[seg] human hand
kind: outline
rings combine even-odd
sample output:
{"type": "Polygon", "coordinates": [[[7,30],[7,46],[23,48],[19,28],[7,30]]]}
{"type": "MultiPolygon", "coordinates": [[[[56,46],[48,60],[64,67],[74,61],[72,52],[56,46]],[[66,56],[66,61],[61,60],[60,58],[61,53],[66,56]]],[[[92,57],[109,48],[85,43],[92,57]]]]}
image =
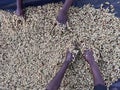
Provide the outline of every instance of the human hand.
{"type": "Polygon", "coordinates": [[[90,64],[90,63],[94,62],[94,60],[93,51],[91,49],[88,49],[84,50],[84,57],[86,61],[90,64]]]}
{"type": "Polygon", "coordinates": [[[66,24],[68,17],[67,18],[67,13],[65,12],[61,9],[59,12],[58,16],[57,17],[57,21],[61,24],[66,24]]]}
{"type": "Polygon", "coordinates": [[[18,9],[17,8],[15,12],[17,16],[23,16],[23,10],[19,8],[18,9]]]}
{"type": "Polygon", "coordinates": [[[70,49],[67,49],[65,62],[66,62],[70,63],[73,59],[73,55],[72,54],[69,50],[70,49]]]}

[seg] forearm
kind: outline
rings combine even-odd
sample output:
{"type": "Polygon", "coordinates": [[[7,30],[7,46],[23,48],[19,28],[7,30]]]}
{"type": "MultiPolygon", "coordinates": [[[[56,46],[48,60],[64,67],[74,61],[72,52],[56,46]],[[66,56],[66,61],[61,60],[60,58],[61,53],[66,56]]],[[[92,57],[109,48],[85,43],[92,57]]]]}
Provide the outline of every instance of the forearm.
{"type": "Polygon", "coordinates": [[[17,7],[18,9],[22,9],[22,4],[23,0],[17,0],[17,7]]]}
{"type": "Polygon", "coordinates": [[[65,2],[62,9],[66,14],[72,4],[74,0],[65,0],[65,2]]]}
{"type": "Polygon", "coordinates": [[[52,82],[51,80],[47,87],[47,90],[58,90],[58,89],[60,86],[62,80],[66,71],[68,67],[69,63],[65,61],[62,66],[58,73],[56,75],[53,79],[52,82]]]}
{"type": "Polygon", "coordinates": [[[95,86],[101,84],[101,85],[105,85],[105,83],[102,77],[98,66],[96,62],[94,60],[91,64],[90,62],[90,66],[93,74],[94,82],[94,84],[95,86]]]}

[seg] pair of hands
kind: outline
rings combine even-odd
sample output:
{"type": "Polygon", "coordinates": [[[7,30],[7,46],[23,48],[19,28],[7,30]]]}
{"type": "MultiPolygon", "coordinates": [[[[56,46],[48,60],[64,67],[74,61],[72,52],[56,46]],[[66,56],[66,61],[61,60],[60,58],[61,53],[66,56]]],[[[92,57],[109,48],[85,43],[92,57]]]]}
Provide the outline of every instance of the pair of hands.
{"type": "MultiPolygon", "coordinates": [[[[57,21],[61,24],[66,24],[67,18],[67,13],[66,13],[61,9],[59,12],[59,13],[56,19],[57,19],[57,21]]],[[[15,10],[17,11],[15,12],[17,16],[23,16],[23,9],[19,8],[15,10]]]]}
{"type": "MultiPolygon", "coordinates": [[[[93,52],[91,49],[86,49],[88,50],[84,50],[83,57],[84,55],[85,60],[89,63],[93,62],[94,59],[93,52]]],[[[66,53],[66,57],[65,61],[70,63],[73,59],[73,55],[68,49],[66,53]]]]}

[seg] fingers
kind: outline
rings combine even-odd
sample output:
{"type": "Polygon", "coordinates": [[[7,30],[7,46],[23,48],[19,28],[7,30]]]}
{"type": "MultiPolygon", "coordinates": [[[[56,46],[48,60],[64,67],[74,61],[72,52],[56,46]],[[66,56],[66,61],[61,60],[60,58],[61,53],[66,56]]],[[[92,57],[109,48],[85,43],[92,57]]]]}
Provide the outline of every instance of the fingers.
{"type": "Polygon", "coordinates": [[[66,56],[70,51],[69,50],[69,48],[67,48],[66,52],[66,56]]]}
{"type": "Polygon", "coordinates": [[[62,26],[66,24],[68,18],[66,13],[65,13],[61,10],[60,10],[58,15],[56,19],[57,19],[57,20],[62,26]]]}
{"type": "Polygon", "coordinates": [[[84,54],[93,54],[93,53],[92,49],[86,49],[85,51],[84,49],[84,54]]]}
{"type": "Polygon", "coordinates": [[[66,57],[69,56],[70,56],[71,58],[72,54],[69,50],[69,48],[67,48],[66,53],[66,57]]]}
{"type": "Polygon", "coordinates": [[[19,10],[18,8],[15,12],[16,15],[19,16],[23,17],[23,10],[21,9],[19,10]]]}
{"type": "MultiPolygon", "coordinates": [[[[90,60],[94,60],[94,58],[92,49],[86,49],[85,51],[84,49],[83,56],[85,59],[85,60],[89,62],[89,60],[92,61],[90,60]]],[[[78,52],[76,52],[76,53],[72,51],[71,53],[69,50],[69,48],[67,48],[66,53],[66,59],[71,61],[75,61],[74,60],[76,57],[78,52]]]]}
{"type": "Polygon", "coordinates": [[[66,24],[67,20],[63,20],[57,16],[56,20],[58,21],[58,25],[62,27],[66,26],[66,24]]]}

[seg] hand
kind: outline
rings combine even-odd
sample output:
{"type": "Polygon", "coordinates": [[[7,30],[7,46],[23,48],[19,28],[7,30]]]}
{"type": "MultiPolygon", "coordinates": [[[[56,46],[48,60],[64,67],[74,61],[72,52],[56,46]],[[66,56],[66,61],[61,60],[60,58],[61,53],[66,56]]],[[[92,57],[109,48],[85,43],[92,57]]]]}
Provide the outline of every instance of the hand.
{"type": "Polygon", "coordinates": [[[17,8],[15,13],[17,14],[15,15],[22,16],[23,16],[23,10],[18,8],[18,10],[17,8]]]}
{"type": "Polygon", "coordinates": [[[66,24],[68,17],[67,18],[67,13],[65,12],[61,9],[59,12],[58,16],[57,17],[57,21],[61,24],[66,24]]]}
{"type": "Polygon", "coordinates": [[[84,51],[84,55],[85,59],[89,64],[93,62],[94,62],[94,60],[93,51],[90,49],[88,49],[84,51]]]}
{"type": "Polygon", "coordinates": [[[66,57],[65,61],[70,63],[73,59],[73,55],[72,54],[69,50],[70,49],[67,49],[66,56],[66,57]]]}

